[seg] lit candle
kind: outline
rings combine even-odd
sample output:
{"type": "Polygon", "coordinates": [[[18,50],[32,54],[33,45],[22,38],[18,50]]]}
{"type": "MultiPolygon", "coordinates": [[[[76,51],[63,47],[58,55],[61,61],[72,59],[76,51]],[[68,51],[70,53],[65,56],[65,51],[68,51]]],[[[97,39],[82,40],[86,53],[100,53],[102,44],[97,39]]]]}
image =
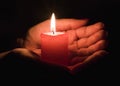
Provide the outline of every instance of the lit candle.
{"type": "Polygon", "coordinates": [[[68,65],[69,60],[68,57],[68,35],[63,32],[56,32],[56,27],[55,16],[53,12],[51,19],[51,29],[50,27],[51,31],[50,32],[42,33],[41,36],[41,57],[43,61],[54,64],[61,65],[68,65]]]}

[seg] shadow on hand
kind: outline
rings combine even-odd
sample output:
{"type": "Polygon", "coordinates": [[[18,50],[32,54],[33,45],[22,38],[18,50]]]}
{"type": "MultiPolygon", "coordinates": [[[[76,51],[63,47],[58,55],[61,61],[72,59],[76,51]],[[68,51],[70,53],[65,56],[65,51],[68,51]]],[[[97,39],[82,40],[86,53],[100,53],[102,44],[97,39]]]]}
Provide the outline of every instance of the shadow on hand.
{"type": "MultiPolygon", "coordinates": [[[[100,67],[102,60],[101,63],[99,59],[99,62],[93,64],[89,64],[89,66],[83,70],[82,70],[78,72],[74,75],[72,75],[66,70],[62,67],[57,66],[44,63],[37,60],[33,60],[32,58],[29,58],[20,54],[12,52],[10,53],[0,60],[1,70],[1,72],[0,70],[2,76],[0,77],[4,76],[2,77],[7,77],[11,78],[12,77],[13,79],[17,79],[22,78],[22,80],[30,80],[30,81],[34,79],[34,80],[38,81],[41,80],[45,80],[47,82],[46,80],[50,81],[53,80],[58,81],[65,82],[69,84],[71,83],[75,83],[75,82],[79,84],[81,84],[78,82],[89,81],[99,81],[99,80],[102,82],[103,80],[103,76],[104,76],[104,78],[106,77],[102,70],[100,70],[105,68],[100,68],[101,66],[100,67]],[[98,74],[101,72],[102,76],[98,74]],[[101,81],[100,79],[102,78],[102,80],[101,81]],[[97,67],[100,66],[99,68],[97,67]]],[[[103,67],[104,63],[102,66],[103,67]]]]}
{"type": "Polygon", "coordinates": [[[48,64],[37,60],[32,58],[30,58],[26,56],[24,56],[20,54],[12,52],[10,52],[10,53],[0,60],[1,70],[3,71],[1,71],[4,76],[13,76],[14,74],[14,77],[27,77],[25,78],[34,77],[38,77],[40,79],[57,79],[58,77],[60,78],[64,78],[62,79],[68,78],[69,80],[70,75],[66,70],[61,67],[60,67],[53,65],[48,64]]]}

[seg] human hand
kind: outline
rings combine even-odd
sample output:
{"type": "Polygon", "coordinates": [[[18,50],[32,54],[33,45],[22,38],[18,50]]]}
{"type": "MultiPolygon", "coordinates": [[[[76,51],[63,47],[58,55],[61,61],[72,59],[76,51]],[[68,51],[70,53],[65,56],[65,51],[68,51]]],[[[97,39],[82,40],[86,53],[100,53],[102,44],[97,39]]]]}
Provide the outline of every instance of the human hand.
{"type": "MultiPolygon", "coordinates": [[[[57,31],[63,31],[67,33],[69,37],[69,44],[68,46],[70,54],[70,66],[66,66],[65,68],[66,68],[72,73],[76,72],[77,70],[81,68],[88,63],[93,61],[106,54],[107,53],[104,49],[106,48],[107,41],[106,40],[107,32],[102,28],[104,28],[104,24],[99,22],[91,25],[85,26],[87,24],[88,20],[84,19],[85,20],[69,19],[58,19],[57,21],[56,19],[57,25],[56,24],[57,31]]],[[[50,22],[51,21],[47,20],[43,22],[34,26],[29,30],[25,39],[26,40],[22,40],[23,43],[22,47],[23,47],[37,54],[37,55],[41,55],[41,49],[40,34],[44,32],[48,32],[50,27],[50,22]]]]}

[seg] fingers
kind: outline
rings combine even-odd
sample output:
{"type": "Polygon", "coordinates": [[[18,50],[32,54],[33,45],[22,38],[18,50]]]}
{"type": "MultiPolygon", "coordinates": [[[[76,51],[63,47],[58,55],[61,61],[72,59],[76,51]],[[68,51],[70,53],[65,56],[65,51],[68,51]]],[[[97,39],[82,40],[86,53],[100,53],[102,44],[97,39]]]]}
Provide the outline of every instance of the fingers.
{"type": "Polygon", "coordinates": [[[90,55],[95,52],[99,50],[105,49],[107,43],[106,40],[101,40],[96,43],[92,45],[87,48],[80,48],[77,52],[78,55],[81,56],[85,56],[90,55]]]}
{"type": "Polygon", "coordinates": [[[70,66],[66,67],[68,68],[70,73],[73,74],[74,74],[79,71],[83,69],[82,68],[86,67],[89,63],[97,62],[95,61],[97,60],[108,54],[109,53],[104,50],[100,50],[98,51],[97,51],[91,55],[86,57],[77,57],[73,58],[73,59],[70,66]],[[83,59],[85,60],[81,62],[81,59],[83,59]]]}
{"type": "MultiPolygon", "coordinates": [[[[104,40],[104,42],[102,41],[101,43],[100,41],[101,45],[103,44],[105,48],[107,44],[107,40],[104,39],[107,37],[107,32],[103,30],[99,30],[99,31],[90,36],[91,37],[86,38],[82,38],[78,40],[76,38],[74,32],[73,34],[74,30],[73,32],[71,30],[71,35],[73,36],[68,37],[70,38],[68,39],[73,41],[70,41],[69,50],[73,52],[79,52],[77,53],[82,52],[80,53],[82,56],[82,54],[81,54],[83,51],[83,54],[84,55],[88,53],[90,48],[90,46],[94,46],[95,44],[96,43],[101,40],[104,40]]],[[[98,47],[99,42],[98,44],[96,44],[98,47]]],[[[94,50],[93,51],[94,53],[94,50]]]]}
{"type": "Polygon", "coordinates": [[[97,51],[90,56],[86,58],[83,62],[84,63],[93,62],[104,56],[108,54],[108,52],[104,50],[100,50],[98,51],[97,51]]]}
{"type": "MultiPolygon", "coordinates": [[[[87,48],[80,48],[80,49],[76,49],[74,44],[74,46],[71,46],[70,57],[72,59],[72,65],[75,62],[76,63],[76,61],[82,62],[85,59],[89,56],[96,52],[105,49],[107,45],[107,41],[106,40],[101,40],[92,45],[87,48]],[[77,57],[78,59],[76,59],[77,57]],[[75,59],[74,59],[75,56],[75,59]],[[75,60],[77,60],[75,61],[75,60]],[[73,50],[72,50],[73,49],[73,50]]],[[[71,63],[70,64],[71,64],[71,63]]]]}
{"type": "Polygon", "coordinates": [[[99,30],[99,31],[90,36],[91,37],[85,38],[81,38],[81,39],[77,41],[78,48],[84,48],[88,47],[93,44],[100,40],[102,40],[106,38],[107,37],[107,33],[103,30],[99,30]]]}
{"type": "Polygon", "coordinates": [[[81,38],[90,36],[100,30],[103,29],[104,25],[103,23],[99,22],[97,23],[96,23],[92,25],[82,27],[78,29],[76,29],[76,34],[78,38],[81,38]]]}
{"type": "Polygon", "coordinates": [[[74,65],[78,63],[82,63],[88,56],[77,56],[73,58],[72,57],[70,64],[70,65],[74,65]]]}
{"type": "MultiPolygon", "coordinates": [[[[82,31],[78,33],[80,34],[84,32],[81,32],[84,30],[85,31],[90,31],[90,33],[89,32],[86,32],[90,34],[88,34],[86,35],[88,36],[84,35],[82,35],[87,37],[84,37],[80,36],[82,37],[78,39],[78,36],[77,38],[75,30],[69,30],[65,33],[68,33],[69,37],[69,50],[71,51],[75,51],[79,48],[86,48],[90,46],[100,40],[104,40],[107,36],[107,32],[105,30],[101,29],[103,27],[102,23],[96,23],[96,24],[88,26],[88,29],[86,30],[85,28],[82,30],[81,30],[82,31]]],[[[80,31],[81,28],[78,30],[80,31]]]]}
{"type": "Polygon", "coordinates": [[[75,57],[71,60],[71,64],[69,65],[73,65],[79,63],[87,62],[93,59],[94,57],[94,60],[98,58],[99,57],[101,57],[109,53],[104,50],[99,50],[97,51],[92,54],[88,56],[80,56],[82,57],[79,56],[75,57]]]}
{"type": "Polygon", "coordinates": [[[70,45],[74,43],[77,39],[75,32],[75,30],[69,30],[65,32],[69,35],[68,36],[69,42],[68,42],[70,45]]]}
{"type": "Polygon", "coordinates": [[[89,19],[80,19],[82,20],[76,19],[58,19],[56,22],[57,31],[63,31],[72,29],[76,29],[82,26],[87,24],[88,20],[89,19]]]}

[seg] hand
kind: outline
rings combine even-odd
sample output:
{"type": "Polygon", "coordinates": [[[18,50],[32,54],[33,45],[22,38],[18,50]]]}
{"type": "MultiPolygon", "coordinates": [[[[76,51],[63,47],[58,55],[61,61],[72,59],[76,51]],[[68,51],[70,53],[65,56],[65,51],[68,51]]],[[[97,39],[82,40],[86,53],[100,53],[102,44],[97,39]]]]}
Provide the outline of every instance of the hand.
{"type": "MultiPolygon", "coordinates": [[[[56,28],[57,26],[57,31],[62,31],[66,32],[69,36],[69,43],[70,61],[70,66],[65,67],[72,73],[76,72],[77,70],[81,68],[88,63],[93,61],[101,57],[107,53],[105,50],[107,42],[106,40],[107,32],[102,28],[104,28],[104,24],[100,22],[90,25],[86,25],[88,21],[87,19],[80,20],[74,19],[59,19],[55,22],[57,22],[56,28]]],[[[39,55],[41,54],[41,49],[40,34],[43,32],[48,32],[50,27],[50,22],[51,21],[47,20],[43,22],[34,26],[29,30],[25,39],[25,40],[20,41],[23,47],[39,55]]],[[[33,58],[35,58],[34,56],[33,58]]]]}

